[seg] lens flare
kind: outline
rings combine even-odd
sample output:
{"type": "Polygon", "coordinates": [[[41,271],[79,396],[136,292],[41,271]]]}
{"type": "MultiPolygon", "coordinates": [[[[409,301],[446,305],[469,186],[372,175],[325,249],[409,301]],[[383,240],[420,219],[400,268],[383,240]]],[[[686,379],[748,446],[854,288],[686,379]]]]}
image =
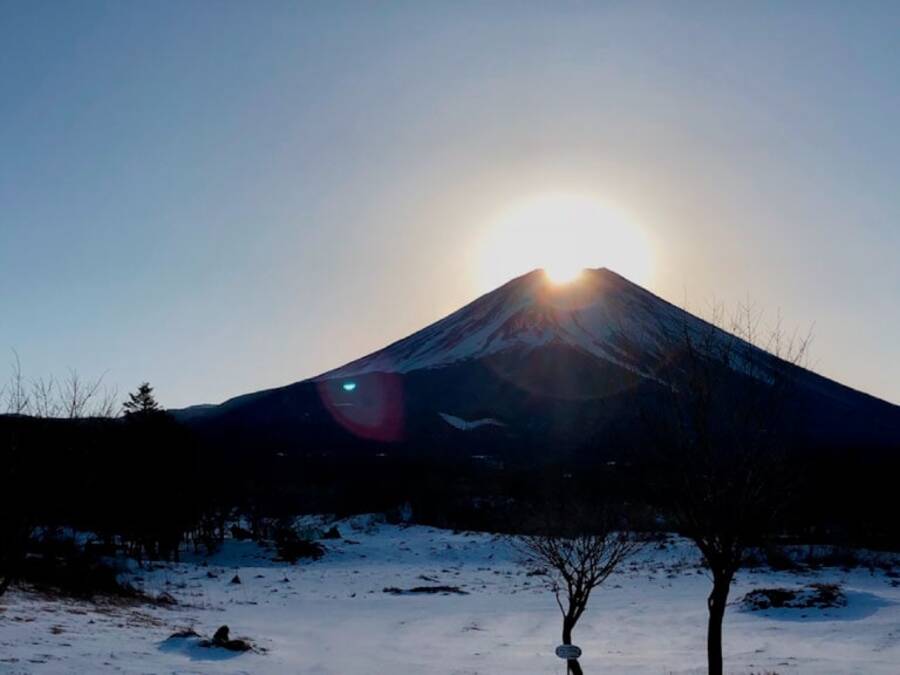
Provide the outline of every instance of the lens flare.
{"type": "Polygon", "coordinates": [[[386,442],[396,441],[402,439],[404,432],[404,400],[402,380],[398,375],[389,373],[371,373],[352,380],[324,380],[317,383],[318,392],[323,404],[335,421],[348,431],[357,437],[386,442]]]}

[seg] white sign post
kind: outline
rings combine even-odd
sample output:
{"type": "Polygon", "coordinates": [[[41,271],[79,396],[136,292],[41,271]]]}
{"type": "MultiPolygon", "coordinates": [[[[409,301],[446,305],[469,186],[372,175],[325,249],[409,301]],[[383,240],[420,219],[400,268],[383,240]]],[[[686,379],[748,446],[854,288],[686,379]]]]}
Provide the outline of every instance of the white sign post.
{"type": "Polygon", "coordinates": [[[577,659],[582,655],[582,651],[578,646],[572,645],[559,645],[554,651],[559,658],[568,660],[577,659]]]}

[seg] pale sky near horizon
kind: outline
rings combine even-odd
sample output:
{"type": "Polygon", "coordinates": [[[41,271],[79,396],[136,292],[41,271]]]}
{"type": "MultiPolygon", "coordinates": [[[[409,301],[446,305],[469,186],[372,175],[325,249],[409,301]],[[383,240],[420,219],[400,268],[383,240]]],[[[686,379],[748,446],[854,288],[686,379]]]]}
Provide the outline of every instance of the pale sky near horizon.
{"type": "MultiPolygon", "coordinates": [[[[542,193],[586,195],[623,213],[645,236],[653,265],[643,285],[665,298],[697,308],[715,299],[731,305],[748,298],[801,331],[814,324],[813,364],[819,373],[893,402],[900,402],[900,2],[321,2],[0,2],[0,369],[18,352],[27,376],[63,375],[70,366],[126,391],[148,379],[169,408],[208,402],[313,376],[404,337],[491,289],[481,245],[500,214],[542,193]]],[[[603,245],[591,246],[589,266],[618,267],[603,245]]]]}

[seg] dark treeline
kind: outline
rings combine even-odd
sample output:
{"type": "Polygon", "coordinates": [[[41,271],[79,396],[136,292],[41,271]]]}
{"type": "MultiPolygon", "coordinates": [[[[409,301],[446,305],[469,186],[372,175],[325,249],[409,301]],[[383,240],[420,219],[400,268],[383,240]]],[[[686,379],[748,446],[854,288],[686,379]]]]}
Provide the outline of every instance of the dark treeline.
{"type": "MultiPolygon", "coordinates": [[[[184,545],[211,547],[224,535],[226,524],[239,517],[263,531],[271,522],[301,513],[330,513],[341,515],[369,511],[387,512],[409,503],[415,521],[449,528],[516,531],[523,511],[560,493],[579,503],[614,503],[627,509],[635,526],[648,529],[665,528],[667,513],[654,497],[655,487],[667,480],[667,467],[631,447],[627,453],[584,452],[534,463],[533,459],[499,454],[485,456],[471,450],[436,454],[424,448],[390,444],[318,452],[311,449],[211,445],[163,412],[150,418],[79,419],[69,420],[0,415],[5,550],[12,549],[17,531],[66,528],[95,533],[99,542],[139,558],[174,558],[184,545]],[[630,459],[608,460],[626,453],[630,459]]],[[[787,504],[779,521],[779,534],[797,541],[893,549],[900,548],[890,485],[900,466],[896,454],[852,448],[825,452],[799,451],[785,461],[783,470],[791,476],[787,504]]]]}
{"type": "Polygon", "coordinates": [[[93,532],[102,546],[117,547],[135,557],[174,557],[187,532],[195,528],[203,503],[209,501],[200,477],[200,450],[189,433],[167,415],[162,413],[149,417],[58,419],[11,416],[0,417],[0,436],[3,440],[2,466],[5,520],[18,520],[17,531],[51,533],[63,527],[93,532]]]}
{"type": "MultiPolygon", "coordinates": [[[[65,548],[68,531],[90,532],[94,543],[79,552],[91,567],[100,556],[118,554],[140,559],[176,559],[183,550],[214,551],[238,519],[261,541],[277,540],[290,518],[296,514],[382,512],[389,516],[441,527],[519,533],[526,524],[521,515],[562,499],[581,505],[615,506],[634,530],[678,530],[653,486],[667,480],[666,468],[635,448],[627,449],[628,460],[610,460],[608,452],[581,452],[536,464],[531,456],[432,453],[426,448],[390,444],[318,452],[313,449],[233,446],[210,443],[164,413],[147,418],[77,419],[69,420],[0,415],[0,590],[17,578],[35,571],[29,566],[53,557],[71,568],[74,548],[65,548]]],[[[856,447],[843,450],[797,452],[783,467],[793,478],[773,541],[900,550],[900,535],[896,526],[892,482],[900,469],[897,454],[856,447]]],[[[80,568],[74,574],[82,584],[86,572],[80,568]]]]}

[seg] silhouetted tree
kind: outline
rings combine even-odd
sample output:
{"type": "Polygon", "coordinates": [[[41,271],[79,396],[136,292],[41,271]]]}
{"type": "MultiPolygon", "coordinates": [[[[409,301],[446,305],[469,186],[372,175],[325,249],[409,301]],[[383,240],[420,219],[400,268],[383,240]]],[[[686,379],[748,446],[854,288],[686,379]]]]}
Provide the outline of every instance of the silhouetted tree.
{"type": "Polygon", "coordinates": [[[657,452],[655,492],[679,533],[694,541],[712,575],[713,586],[707,600],[709,614],[707,648],[709,675],[722,675],[722,626],[731,584],[749,548],[762,544],[774,532],[787,500],[788,488],[783,454],[790,437],[789,393],[810,340],[786,340],[779,323],[764,344],[759,338],[759,314],[745,306],[729,326],[730,332],[717,327],[722,324],[722,309],[716,309],[711,323],[699,325],[687,320],[676,330],[666,329],[660,332],[668,336],[663,346],[665,366],[656,375],[665,391],[650,409],[644,411],[646,424],[657,452]]]}
{"type": "MultiPolygon", "coordinates": [[[[534,520],[535,532],[515,536],[514,544],[523,555],[522,563],[537,570],[553,594],[563,618],[562,641],[564,645],[572,645],[572,631],[585,611],[592,591],[603,583],[623,561],[635,552],[640,545],[639,541],[621,528],[615,528],[607,512],[592,513],[583,506],[567,506],[542,511],[534,520]]],[[[582,670],[577,660],[568,659],[568,671],[574,675],[581,675],[582,670]]]]}
{"type": "Polygon", "coordinates": [[[5,401],[6,413],[14,415],[22,415],[29,414],[31,406],[31,400],[28,394],[26,382],[23,373],[20,359],[18,353],[13,349],[14,360],[12,366],[12,371],[7,383],[2,389],[2,393],[5,394],[5,401]]]}
{"type": "Polygon", "coordinates": [[[153,413],[160,412],[161,408],[153,395],[153,389],[147,382],[143,382],[138,388],[136,392],[129,394],[129,399],[123,405],[124,412],[126,416],[138,414],[145,415],[153,413]]]}
{"type": "Polygon", "coordinates": [[[131,555],[137,558],[178,558],[180,546],[188,531],[196,527],[201,515],[198,511],[199,463],[197,448],[189,433],[169,414],[162,408],[153,395],[153,388],[145,381],[123,405],[125,413],[124,428],[133,454],[143,457],[154,456],[154,467],[142,470],[128,481],[130,515],[127,524],[131,555]]]}

